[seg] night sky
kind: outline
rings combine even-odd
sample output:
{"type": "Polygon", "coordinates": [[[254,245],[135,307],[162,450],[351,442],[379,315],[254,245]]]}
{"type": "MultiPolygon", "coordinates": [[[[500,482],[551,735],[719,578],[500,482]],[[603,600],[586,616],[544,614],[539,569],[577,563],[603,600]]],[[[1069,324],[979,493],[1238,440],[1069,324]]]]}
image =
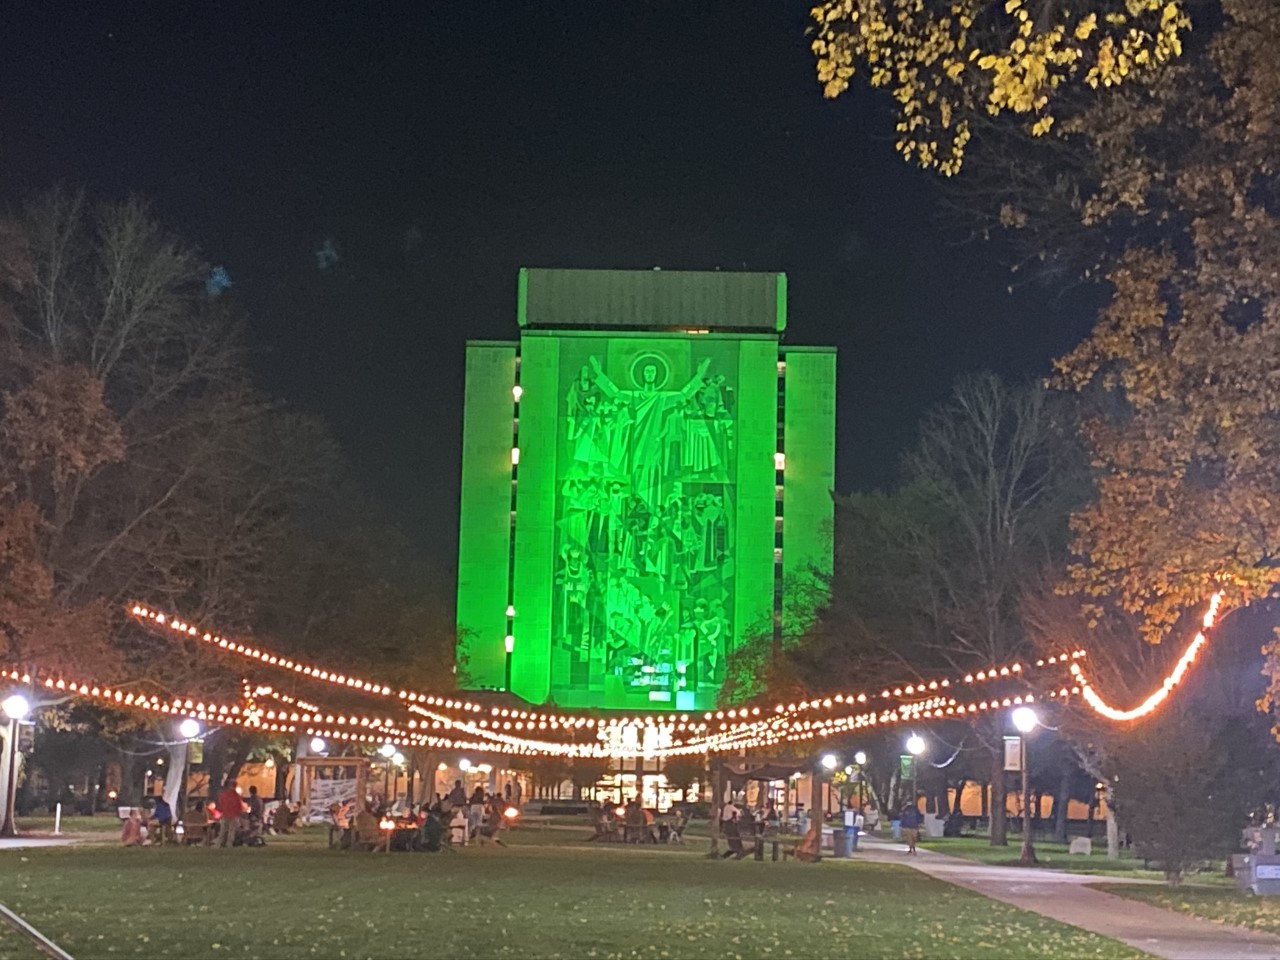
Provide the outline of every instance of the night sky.
{"type": "Polygon", "coordinates": [[[922,412],[945,395],[957,374],[987,368],[1015,376],[1039,375],[1090,327],[1087,296],[1034,285],[1013,292],[997,243],[960,244],[955,222],[943,220],[936,178],[909,168],[892,153],[892,120],[884,97],[861,89],[833,103],[821,99],[805,35],[808,0],[460,3],[57,3],[9,4],[0,53],[0,202],[61,182],[85,185],[95,196],[147,195],[161,218],[228,271],[262,353],[257,362],[264,388],[328,420],[374,496],[441,565],[452,564],[455,545],[464,340],[515,337],[515,277],[518,266],[783,270],[790,278],[789,342],[839,347],[838,485],[842,492],[890,483],[922,412]],[[321,270],[317,249],[336,253],[321,270]]]}

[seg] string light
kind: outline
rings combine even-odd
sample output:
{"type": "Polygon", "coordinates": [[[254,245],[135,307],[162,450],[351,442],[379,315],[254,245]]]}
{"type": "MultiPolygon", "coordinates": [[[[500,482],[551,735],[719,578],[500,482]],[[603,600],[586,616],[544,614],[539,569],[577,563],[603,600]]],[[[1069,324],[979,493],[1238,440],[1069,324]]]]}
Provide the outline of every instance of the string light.
{"type": "Polygon", "coordinates": [[[1087,680],[1078,664],[1072,662],[1070,671],[1082,697],[1095,712],[1115,722],[1131,722],[1146,716],[1158,708],[1182,680],[1200,652],[1208,641],[1206,631],[1211,629],[1216,621],[1223,594],[1219,592],[1213,595],[1202,622],[1203,629],[1196,634],[1176,664],[1173,670],[1149,696],[1134,708],[1127,710],[1121,710],[1107,704],[1087,680]]]}

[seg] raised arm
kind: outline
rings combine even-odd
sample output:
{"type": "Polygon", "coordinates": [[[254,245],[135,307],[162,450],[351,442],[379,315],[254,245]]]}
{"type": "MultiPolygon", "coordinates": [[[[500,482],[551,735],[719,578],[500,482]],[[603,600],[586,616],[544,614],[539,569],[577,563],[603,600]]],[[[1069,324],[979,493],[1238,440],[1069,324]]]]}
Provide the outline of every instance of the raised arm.
{"type": "Polygon", "coordinates": [[[596,383],[604,394],[611,399],[615,398],[620,392],[616,386],[607,376],[604,372],[597,356],[592,355],[589,359],[590,364],[594,377],[596,383]]]}
{"type": "Polygon", "coordinates": [[[692,398],[703,385],[705,377],[711,363],[710,358],[704,358],[700,363],[694,375],[681,391],[682,396],[687,400],[692,398]]]}

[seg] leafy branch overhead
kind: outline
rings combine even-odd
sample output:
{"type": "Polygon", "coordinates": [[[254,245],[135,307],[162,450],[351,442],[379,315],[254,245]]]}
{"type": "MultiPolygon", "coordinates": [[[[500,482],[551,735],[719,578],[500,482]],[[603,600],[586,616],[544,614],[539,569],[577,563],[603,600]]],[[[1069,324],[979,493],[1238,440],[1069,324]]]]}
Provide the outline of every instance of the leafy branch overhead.
{"type": "Polygon", "coordinates": [[[1021,0],[992,3],[988,0],[829,0],[810,11],[816,28],[812,47],[825,97],[834,98],[845,92],[858,69],[864,71],[872,86],[890,90],[898,106],[896,149],[908,159],[951,176],[961,170],[975,115],[1024,115],[1031,134],[1041,137],[1054,126],[1062,90],[1077,80],[1091,88],[1112,87],[1150,74],[1151,69],[1181,54],[1183,37],[1191,25],[1181,0],[1063,0],[1030,5],[1021,0]]]}

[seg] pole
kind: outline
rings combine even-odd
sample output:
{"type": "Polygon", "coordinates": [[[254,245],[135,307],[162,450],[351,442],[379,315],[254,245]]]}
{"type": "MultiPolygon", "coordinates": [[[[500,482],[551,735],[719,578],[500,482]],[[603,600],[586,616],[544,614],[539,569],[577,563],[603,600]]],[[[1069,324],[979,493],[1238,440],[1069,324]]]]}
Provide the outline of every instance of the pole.
{"type": "Polygon", "coordinates": [[[9,741],[7,747],[7,775],[5,805],[3,824],[0,824],[0,837],[17,837],[15,818],[16,792],[16,768],[18,729],[18,720],[14,718],[9,721],[9,741]]]}
{"type": "Polygon", "coordinates": [[[1037,861],[1032,838],[1032,813],[1030,805],[1028,750],[1027,738],[1025,734],[1021,738],[1021,781],[1023,808],[1023,840],[1020,858],[1020,864],[1026,866],[1035,865],[1037,861]]]}
{"type": "Polygon", "coordinates": [[[504,677],[504,689],[509,692],[511,691],[512,675],[512,668],[513,656],[512,652],[508,651],[505,656],[504,677]]]}

